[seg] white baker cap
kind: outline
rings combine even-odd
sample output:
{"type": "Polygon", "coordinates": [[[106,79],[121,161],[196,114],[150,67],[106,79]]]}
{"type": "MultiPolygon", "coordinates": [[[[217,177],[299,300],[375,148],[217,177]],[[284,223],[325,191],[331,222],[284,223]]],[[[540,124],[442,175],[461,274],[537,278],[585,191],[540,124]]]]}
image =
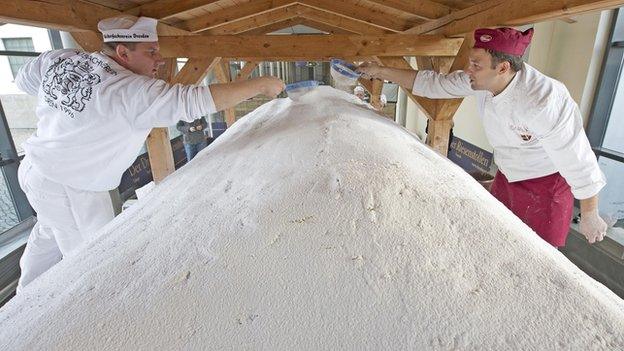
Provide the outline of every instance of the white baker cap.
{"type": "Polygon", "coordinates": [[[153,42],[158,41],[157,30],[157,20],[149,17],[140,17],[138,18],[130,16],[121,16],[119,17],[114,17],[101,20],[98,24],[99,31],[102,32],[104,42],[153,42]]]}
{"type": "Polygon", "coordinates": [[[365,89],[361,86],[360,87],[359,85],[354,88],[354,94],[361,93],[365,93],[365,89]]]}

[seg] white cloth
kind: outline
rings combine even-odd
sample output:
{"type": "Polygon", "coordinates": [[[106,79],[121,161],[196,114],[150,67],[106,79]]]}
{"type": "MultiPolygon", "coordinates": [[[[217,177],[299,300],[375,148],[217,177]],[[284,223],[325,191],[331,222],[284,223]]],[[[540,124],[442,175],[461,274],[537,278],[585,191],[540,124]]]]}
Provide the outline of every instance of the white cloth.
{"type": "Polygon", "coordinates": [[[605,178],[599,167],[583,129],[581,114],[578,106],[562,83],[544,75],[529,65],[525,63],[523,69],[517,73],[505,90],[496,96],[488,91],[472,91],[468,75],[461,70],[445,75],[430,71],[419,71],[414,82],[413,94],[431,98],[455,98],[473,95],[477,98],[478,111],[483,121],[485,132],[494,150],[494,159],[500,170],[511,182],[537,178],[558,172],[566,179],[576,198],[583,199],[595,196],[606,183],[605,178]]]}
{"type": "Polygon", "coordinates": [[[103,35],[103,42],[154,42],[158,41],[157,30],[157,20],[149,17],[141,17],[137,18],[132,16],[120,16],[101,20],[98,24],[98,29],[103,35]]]}
{"type": "Polygon", "coordinates": [[[115,61],[100,53],[89,54],[70,50],[47,51],[23,66],[16,79],[17,86],[27,93],[39,97],[36,112],[39,119],[36,132],[23,144],[24,150],[40,173],[51,180],[77,189],[103,191],[117,187],[123,173],[135,160],[152,128],[174,125],[179,120],[190,121],[217,111],[208,87],[181,84],[171,85],[162,80],[137,75],[119,65],[115,61]]]}
{"type": "Polygon", "coordinates": [[[97,231],[114,218],[114,212],[110,197],[108,192],[94,192],[75,189],[52,181],[43,176],[34,167],[27,156],[20,165],[18,172],[19,182],[31,205],[38,215],[36,223],[31,232],[24,252],[20,260],[21,274],[17,290],[18,294],[28,284],[63,258],[76,252],[79,247],[92,239],[97,231]]]}

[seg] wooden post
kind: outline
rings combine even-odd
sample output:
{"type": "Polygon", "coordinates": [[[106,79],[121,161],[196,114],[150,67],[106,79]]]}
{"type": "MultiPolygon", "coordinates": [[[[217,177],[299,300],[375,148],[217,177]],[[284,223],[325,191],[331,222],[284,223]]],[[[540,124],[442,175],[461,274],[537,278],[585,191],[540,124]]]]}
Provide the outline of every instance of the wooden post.
{"type": "MultiPolygon", "coordinates": [[[[153,178],[155,183],[159,183],[161,181],[168,175],[175,171],[175,166],[172,149],[169,137],[168,128],[153,128],[148,137],[146,142],[151,169],[153,178]]],[[[175,74],[176,70],[177,61],[174,57],[173,59],[166,59],[165,64],[159,71],[158,78],[163,79],[170,82],[175,74]]]]}
{"type": "Polygon", "coordinates": [[[381,105],[380,96],[382,91],[383,85],[383,81],[378,79],[374,79],[372,82],[372,85],[370,93],[370,102],[373,107],[377,110],[380,111],[382,106],[381,105]]]}
{"type": "MultiPolygon", "coordinates": [[[[167,176],[175,171],[175,165],[168,130],[168,128],[153,128],[146,141],[153,178],[156,183],[160,182],[167,176]]],[[[172,83],[191,84],[197,84],[205,75],[221,58],[208,58],[206,59],[190,59],[185,65],[180,72],[176,75],[177,59],[167,59],[165,65],[159,73],[158,77],[172,83]]]]}
{"type": "Polygon", "coordinates": [[[443,156],[447,156],[448,152],[450,133],[450,131],[453,125],[453,120],[441,120],[429,119],[427,140],[427,144],[443,156]]]}

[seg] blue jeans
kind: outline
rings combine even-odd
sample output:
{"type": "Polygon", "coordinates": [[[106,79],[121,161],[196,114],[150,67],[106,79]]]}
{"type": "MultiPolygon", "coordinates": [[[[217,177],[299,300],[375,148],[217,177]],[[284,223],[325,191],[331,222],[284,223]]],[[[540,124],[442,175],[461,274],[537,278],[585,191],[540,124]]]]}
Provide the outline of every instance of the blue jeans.
{"type": "Polygon", "coordinates": [[[194,158],[197,153],[198,153],[208,145],[206,141],[205,141],[195,144],[184,144],[184,147],[187,159],[187,162],[194,158]]]}

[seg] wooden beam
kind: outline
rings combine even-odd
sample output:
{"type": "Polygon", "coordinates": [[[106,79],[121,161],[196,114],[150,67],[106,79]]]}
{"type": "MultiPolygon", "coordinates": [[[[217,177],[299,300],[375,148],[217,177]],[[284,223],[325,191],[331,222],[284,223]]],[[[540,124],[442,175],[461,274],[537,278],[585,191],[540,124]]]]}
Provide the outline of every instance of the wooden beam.
{"type": "MultiPolygon", "coordinates": [[[[175,166],[171,144],[168,131],[168,128],[153,128],[147,138],[146,143],[153,179],[156,184],[160,182],[168,175],[175,171],[175,166]]],[[[165,64],[158,72],[158,78],[165,80],[170,82],[175,74],[177,62],[175,58],[165,60],[165,64]]]]}
{"type": "Polygon", "coordinates": [[[230,22],[241,20],[259,15],[269,11],[295,4],[297,1],[289,0],[259,0],[248,2],[243,6],[236,4],[233,6],[196,18],[185,21],[179,24],[179,27],[183,28],[191,32],[199,32],[230,22]]]}
{"type": "Polygon", "coordinates": [[[395,33],[392,31],[386,30],[365,22],[346,17],[314,8],[310,8],[311,10],[300,15],[303,18],[328,25],[337,28],[343,29],[347,31],[359,34],[370,34],[377,35],[395,33]]]}
{"type": "Polygon", "coordinates": [[[166,19],[194,9],[220,1],[221,0],[158,0],[137,6],[125,11],[125,13],[137,16],[145,16],[160,19],[166,19]]]}
{"type": "Polygon", "coordinates": [[[299,24],[305,25],[305,26],[325,32],[329,34],[359,34],[361,33],[354,32],[341,28],[331,25],[304,18],[299,19],[299,24]]]}
{"type": "Polygon", "coordinates": [[[91,31],[83,31],[81,32],[72,32],[70,33],[75,42],[86,52],[91,52],[100,51],[102,48],[102,40],[101,36],[91,31]]]}
{"type": "MultiPolygon", "coordinates": [[[[435,113],[432,117],[436,120],[452,120],[457,110],[463,101],[463,98],[459,98],[455,99],[443,99],[437,100],[435,113]]],[[[474,39],[472,33],[467,33],[459,51],[448,71],[451,72],[463,69],[466,65],[469,59],[470,50],[474,43],[474,39]]]]}
{"type": "Polygon", "coordinates": [[[522,0],[488,0],[459,11],[454,12],[437,20],[413,27],[405,32],[415,34],[442,34],[449,36],[470,32],[479,27],[484,27],[502,25],[516,25],[532,23],[567,17],[582,13],[614,8],[624,5],[624,0],[554,0],[544,1],[522,0]]]}
{"type": "MultiPolygon", "coordinates": [[[[217,80],[221,83],[228,83],[231,81],[230,62],[228,61],[222,60],[215,68],[215,73],[217,80]]],[[[226,126],[229,127],[235,123],[236,121],[235,109],[236,108],[232,107],[224,110],[226,126]]]]}
{"type": "Polygon", "coordinates": [[[238,56],[263,58],[270,56],[279,56],[283,57],[298,56],[342,57],[347,56],[455,56],[462,42],[461,38],[446,38],[442,36],[390,35],[367,36],[351,35],[251,36],[238,35],[236,36],[204,36],[166,37],[160,38],[161,54],[165,57],[234,57],[238,56]]]}
{"type": "Polygon", "coordinates": [[[371,86],[370,95],[370,103],[375,109],[380,110],[382,106],[381,105],[380,96],[382,91],[383,85],[383,81],[378,79],[374,79],[372,82],[371,86]]]}
{"type": "Polygon", "coordinates": [[[220,57],[212,57],[208,58],[193,58],[189,59],[179,72],[175,76],[171,81],[171,84],[198,84],[220,61],[220,57]]]}
{"type": "MultiPolygon", "coordinates": [[[[89,30],[97,32],[97,23],[102,19],[117,16],[124,13],[119,11],[100,5],[83,1],[74,1],[52,0],[43,1],[33,0],[22,0],[18,1],[5,1],[0,7],[0,22],[27,25],[67,31],[72,32],[89,30]]],[[[162,23],[158,23],[158,34],[163,36],[170,35],[190,35],[185,31],[162,23]]]]}
{"type": "Polygon", "coordinates": [[[311,9],[297,4],[289,6],[282,7],[237,21],[229,22],[219,26],[200,32],[203,35],[232,35],[246,32],[258,28],[277,23],[300,16],[303,12],[310,11],[311,9]]]}
{"type": "Polygon", "coordinates": [[[421,0],[417,1],[411,0],[367,0],[367,1],[414,15],[420,18],[428,20],[435,19],[445,16],[451,13],[453,9],[450,7],[440,3],[428,0],[421,0]]]}
{"type": "Polygon", "coordinates": [[[302,61],[315,61],[324,62],[328,61],[332,58],[340,58],[344,60],[361,62],[368,61],[375,61],[374,57],[370,56],[354,56],[328,57],[325,55],[320,56],[289,56],[287,57],[279,56],[253,57],[238,56],[228,57],[224,57],[223,60],[236,61],[262,61],[266,62],[275,61],[291,62],[302,61]]]}
{"type": "Polygon", "coordinates": [[[435,120],[429,119],[427,140],[427,144],[433,148],[437,152],[446,157],[448,153],[448,147],[449,143],[450,131],[453,125],[453,120],[435,120]]]}
{"type": "Polygon", "coordinates": [[[262,35],[270,33],[276,31],[294,26],[302,23],[301,19],[293,18],[289,19],[264,26],[256,28],[243,32],[238,34],[251,35],[262,35]]]}
{"type": "Polygon", "coordinates": [[[414,25],[414,22],[407,20],[391,16],[384,12],[373,9],[365,8],[358,6],[353,1],[339,0],[300,0],[299,2],[305,5],[334,14],[346,17],[376,26],[382,29],[397,32],[401,32],[410,28],[414,25]]]}

